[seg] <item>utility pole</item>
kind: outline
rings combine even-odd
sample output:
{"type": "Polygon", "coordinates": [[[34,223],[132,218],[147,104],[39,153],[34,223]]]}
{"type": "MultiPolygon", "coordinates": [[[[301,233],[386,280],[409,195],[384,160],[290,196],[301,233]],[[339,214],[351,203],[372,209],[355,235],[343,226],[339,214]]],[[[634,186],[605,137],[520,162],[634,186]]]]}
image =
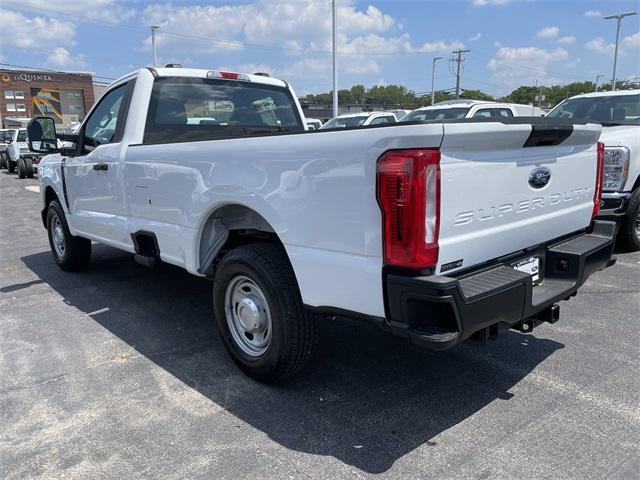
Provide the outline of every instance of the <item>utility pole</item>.
{"type": "Polygon", "coordinates": [[[150,26],[151,32],[152,51],[153,53],[153,67],[157,67],[156,47],[155,44],[155,31],[160,28],[159,26],[155,24],[150,26]]]}
{"type": "Polygon", "coordinates": [[[432,94],[431,105],[433,106],[435,102],[435,71],[436,61],[443,58],[440,56],[436,57],[434,57],[432,63],[432,94]]]}
{"type": "Polygon", "coordinates": [[[336,6],[336,0],[332,0],[332,42],[333,46],[332,53],[333,75],[333,118],[339,115],[338,97],[337,74],[337,39],[336,6]]]}
{"type": "Polygon", "coordinates": [[[612,91],[616,91],[616,71],[618,50],[620,27],[622,18],[629,16],[636,15],[638,12],[627,12],[625,13],[610,15],[602,18],[605,19],[616,19],[617,23],[616,34],[615,50],[614,55],[613,71],[612,80],[612,91]]]}
{"type": "Polygon", "coordinates": [[[598,75],[596,76],[595,85],[595,92],[598,92],[598,86],[599,78],[604,77],[604,75],[598,75]]]}
{"type": "Polygon", "coordinates": [[[456,79],[456,99],[459,99],[460,95],[460,67],[463,60],[461,56],[464,53],[470,52],[470,50],[464,50],[458,49],[451,52],[458,57],[453,60],[457,62],[456,79]]]}

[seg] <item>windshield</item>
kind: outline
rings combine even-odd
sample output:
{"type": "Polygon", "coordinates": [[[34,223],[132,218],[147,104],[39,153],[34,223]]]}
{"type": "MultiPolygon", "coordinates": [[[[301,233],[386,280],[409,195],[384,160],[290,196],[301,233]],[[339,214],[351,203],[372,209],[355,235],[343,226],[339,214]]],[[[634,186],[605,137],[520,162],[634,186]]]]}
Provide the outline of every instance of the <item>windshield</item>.
{"type": "Polygon", "coordinates": [[[15,132],[15,130],[3,130],[5,131],[0,131],[0,141],[11,141],[15,132]]]}
{"type": "Polygon", "coordinates": [[[470,109],[465,107],[463,108],[440,108],[420,110],[416,110],[408,114],[401,119],[400,122],[438,120],[449,119],[464,118],[470,109]]]}
{"type": "Polygon", "coordinates": [[[546,117],[573,119],[584,119],[606,125],[611,124],[629,124],[636,125],[640,124],[640,94],[628,95],[576,98],[565,100],[555,107],[546,117]]]}
{"type": "Polygon", "coordinates": [[[157,143],[210,140],[266,133],[304,131],[304,125],[299,116],[296,104],[286,88],[257,83],[182,77],[165,77],[156,79],[153,88],[144,137],[144,143],[157,143]]]}
{"type": "Polygon", "coordinates": [[[364,116],[341,117],[337,117],[330,120],[320,127],[321,129],[342,128],[355,127],[362,126],[368,117],[368,115],[362,115],[364,116]]]}
{"type": "Polygon", "coordinates": [[[17,141],[18,142],[26,142],[27,140],[27,134],[26,130],[20,130],[18,134],[17,141]]]}

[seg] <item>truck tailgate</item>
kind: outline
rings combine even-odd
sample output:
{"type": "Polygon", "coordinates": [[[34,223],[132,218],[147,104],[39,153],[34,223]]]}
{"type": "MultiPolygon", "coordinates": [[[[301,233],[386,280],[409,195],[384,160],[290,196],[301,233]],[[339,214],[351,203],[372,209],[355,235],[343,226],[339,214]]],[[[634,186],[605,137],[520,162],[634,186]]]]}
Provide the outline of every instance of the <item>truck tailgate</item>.
{"type": "Polygon", "coordinates": [[[471,123],[445,123],[441,154],[441,196],[438,273],[451,272],[473,266],[589,227],[592,215],[597,165],[597,150],[596,143],[602,128],[595,124],[554,126],[541,123],[520,123],[512,124],[475,122],[471,123]]]}

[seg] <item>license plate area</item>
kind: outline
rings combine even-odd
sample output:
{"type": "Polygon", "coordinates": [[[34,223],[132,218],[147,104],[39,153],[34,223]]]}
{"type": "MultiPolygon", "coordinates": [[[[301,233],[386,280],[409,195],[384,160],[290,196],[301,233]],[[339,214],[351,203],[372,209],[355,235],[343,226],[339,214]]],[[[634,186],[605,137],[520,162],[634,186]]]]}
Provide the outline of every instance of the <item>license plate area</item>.
{"type": "Polygon", "coordinates": [[[543,276],[542,266],[544,265],[544,258],[542,254],[538,254],[522,258],[510,264],[513,269],[529,274],[532,278],[532,281],[534,285],[541,283],[543,276]]]}

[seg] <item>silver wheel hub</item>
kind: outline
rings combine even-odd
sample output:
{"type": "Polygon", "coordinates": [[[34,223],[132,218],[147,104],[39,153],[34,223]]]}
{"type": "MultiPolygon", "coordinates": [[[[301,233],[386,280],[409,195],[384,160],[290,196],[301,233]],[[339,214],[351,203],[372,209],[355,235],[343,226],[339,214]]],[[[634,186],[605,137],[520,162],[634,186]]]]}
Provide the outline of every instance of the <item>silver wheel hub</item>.
{"type": "Polygon", "coordinates": [[[640,237],[640,213],[638,213],[634,221],[634,226],[635,232],[638,237],[640,237]]]}
{"type": "Polygon", "coordinates": [[[65,242],[64,231],[62,226],[61,221],[57,214],[54,214],[51,225],[52,227],[52,234],[53,244],[56,254],[60,257],[64,256],[66,248],[65,242]]]}
{"type": "Polygon", "coordinates": [[[253,357],[260,357],[270,345],[272,333],[272,325],[270,313],[266,298],[258,285],[248,277],[240,275],[233,278],[227,287],[225,294],[225,314],[228,327],[235,344],[246,354],[253,357]]]}

